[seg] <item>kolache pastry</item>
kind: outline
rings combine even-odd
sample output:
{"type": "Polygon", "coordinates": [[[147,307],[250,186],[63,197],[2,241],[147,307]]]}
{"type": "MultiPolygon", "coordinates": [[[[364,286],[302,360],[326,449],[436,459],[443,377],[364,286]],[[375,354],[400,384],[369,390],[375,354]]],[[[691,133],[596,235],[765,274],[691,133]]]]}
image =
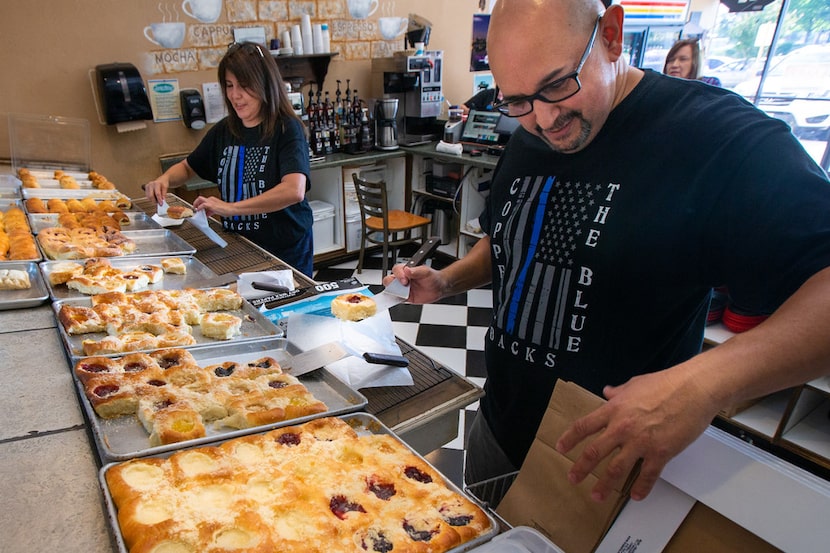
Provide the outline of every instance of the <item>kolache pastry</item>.
{"type": "Polygon", "coordinates": [[[29,275],[26,271],[11,269],[0,269],[0,290],[20,290],[32,288],[29,275]]]}
{"type": "Polygon", "coordinates": [[[186,265],[182,259],[177,257],[173,257],[169,258],[165,258],[161,260],[161,265],[164,272],[170,274],[186,274],[186,265]]]}
{"type": "Polygon", "coordinates": [[[182,206],[172,206],[168,208],[167,213],[167,217],[175,219],[179,219],[193,217],[194,213],[192,209],[188,207],[182,206]]]}
{"type": "Polygon", "coordinates": [[[206,427],[241,429],[280,422],[326,412],[327,406],[319,400],[296,378],[283,372],[278,362],[273,358],[265,357],[244,363],[230,361],[203,367],[199,366],[188,351],[178,348],[166,348],[146,353],[132,353],[119,358],[100,356],[87,357],[76,363],[73,370],[83,386],[85,395],[99,417],[106,419],[136,415],[149,436],[150,445],[155,446],[181,442],[206,436],[206,427]]]}
{"type": "Polygon", "coordinates": [[[337,318],[348,321],[359,321],[372,316],[376,314],[377,308],[376,302],[371,298],[365,295],[357,293],[350,293],[337,296],[332,300],[331,307],[332,314],[337,318]]]}
{"type": "Polygon", "coordinates": [[[116,509],[119,531],[130,553],[153,551],[269,551],[313,553],[345,552],[442,553],[493,533],[493,522],[478,505],[448,486],[442,476],[395,437],[387,434],[358,433],[341,419],[328,417],[227,441],[223,443],[178,451],[166,458],[139,458],[108,467],[104,478],[116,509]]]}
{"type": "MultiPolygon", "coordinates": [[[[69,336],[98,333],[106,333],[106,337],[82,339],[81,344],[84,355],[104,355],[148,350],[164,347],[183,347],[197,343],[192,327],[207,323],[201,334],[210,339],[227,340],[240,333],[242,319],[231,313],[214,313],[241,310],[244,300],[237,292],[223,288],[211,289],[159,290],[144,290],[132,293],[118,290],[97,294],[90,297],[91,306],[70,304],[63,304],[58,312],[58,320],[69,336]]],[[[102,260],[90,265],[106,268],[102,260]]]]}

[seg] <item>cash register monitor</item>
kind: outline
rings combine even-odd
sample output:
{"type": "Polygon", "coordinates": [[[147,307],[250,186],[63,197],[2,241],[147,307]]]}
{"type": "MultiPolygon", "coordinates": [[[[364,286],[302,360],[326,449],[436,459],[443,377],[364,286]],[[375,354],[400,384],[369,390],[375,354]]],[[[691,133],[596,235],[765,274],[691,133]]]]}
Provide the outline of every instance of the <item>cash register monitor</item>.
{"type": "Polygon", "coordinates": [[[489,147],[499,145],[499,134],[496,129],[502,114],[496,111],[485,111],[471,110],[468,114],[460,141],[464,147],[464,151],[469,151],[475,149],[480,149],[485,150],[489,147]]]}

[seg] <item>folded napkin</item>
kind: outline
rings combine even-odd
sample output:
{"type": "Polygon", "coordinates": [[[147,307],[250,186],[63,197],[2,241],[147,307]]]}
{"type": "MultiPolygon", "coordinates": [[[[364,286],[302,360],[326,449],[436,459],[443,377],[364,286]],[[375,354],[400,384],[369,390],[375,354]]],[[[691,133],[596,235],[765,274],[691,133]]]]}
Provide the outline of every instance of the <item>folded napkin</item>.
{"type": "Polygon", "coordinates": [[[157,207],[157,213],[150,218],[163,227],[179,226],[184,223],[184,219],[175,219],[166,216],[169,206],[165,199],[162,204],[157,207]]]}
{"type": "Polygon", "coordinates": [[[191,223],[195,226],[210,239],[222,248],[226,247],[228,244],[224,239],[211,229],[205,211],[200,209],[196,211],[194,215],[191,219],[191,223]]]}

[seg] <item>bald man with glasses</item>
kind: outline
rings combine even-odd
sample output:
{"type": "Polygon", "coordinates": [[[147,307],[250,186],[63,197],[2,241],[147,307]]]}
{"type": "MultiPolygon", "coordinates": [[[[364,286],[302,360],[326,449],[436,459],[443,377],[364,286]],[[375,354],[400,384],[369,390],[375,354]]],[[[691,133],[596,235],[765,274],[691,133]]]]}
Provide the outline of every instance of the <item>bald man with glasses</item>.
{"type": "Polygon", "coordinates": [[[630,495],[636,500],[646,498],[667,462],[697,438],[724,407],[811,380],[830,371],[830,190],[827,176],[808,156],[783,122],[770,118],[730,91],[630,67],[623,56],[623,7],[594,0],[498,0],[491,17],[488,39],[489,64],[502,97],[493,107],[520,122],[496,168],[481,223],[486,234],[465,257],[444,269],[394,267],[392,277],[411,284],[410,301],[424,304],[491,282],[493,293],[492,320],[485,338],[486,392],[467,441],[465,480],[476,482],[520,469],[558,378],[573,381],[609,401],[565,431],[556,445],[563,454],[583,442],[587,445],[567,476],[578,484],[606,457],[611,461],[592,489],[592,498],[602,502],[639,461],[642,465],[630,495]],[[701,346],[712,288],[726,283],[735,304],[745,311],[772,315],[757,327],[701,354],[701,346]]]}

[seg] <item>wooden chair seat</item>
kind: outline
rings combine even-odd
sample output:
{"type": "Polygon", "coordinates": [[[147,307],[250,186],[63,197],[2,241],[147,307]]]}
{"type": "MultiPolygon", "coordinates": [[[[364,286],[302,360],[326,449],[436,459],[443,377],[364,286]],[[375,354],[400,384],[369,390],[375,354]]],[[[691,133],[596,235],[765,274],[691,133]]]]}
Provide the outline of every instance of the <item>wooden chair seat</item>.
{"type": "MultiPolygon", "coordinates": [[[[387,213],[388,219],[388,230],[391,232],[400,232],[413,229],[431,223],[430,219],[411,213],[399,210],[392,210],[387,213]]],[[[368,217],[365,221],[366,226],[374,230],[382,231],[384,228],[383,219],[376,217],[368,217]]]]}

